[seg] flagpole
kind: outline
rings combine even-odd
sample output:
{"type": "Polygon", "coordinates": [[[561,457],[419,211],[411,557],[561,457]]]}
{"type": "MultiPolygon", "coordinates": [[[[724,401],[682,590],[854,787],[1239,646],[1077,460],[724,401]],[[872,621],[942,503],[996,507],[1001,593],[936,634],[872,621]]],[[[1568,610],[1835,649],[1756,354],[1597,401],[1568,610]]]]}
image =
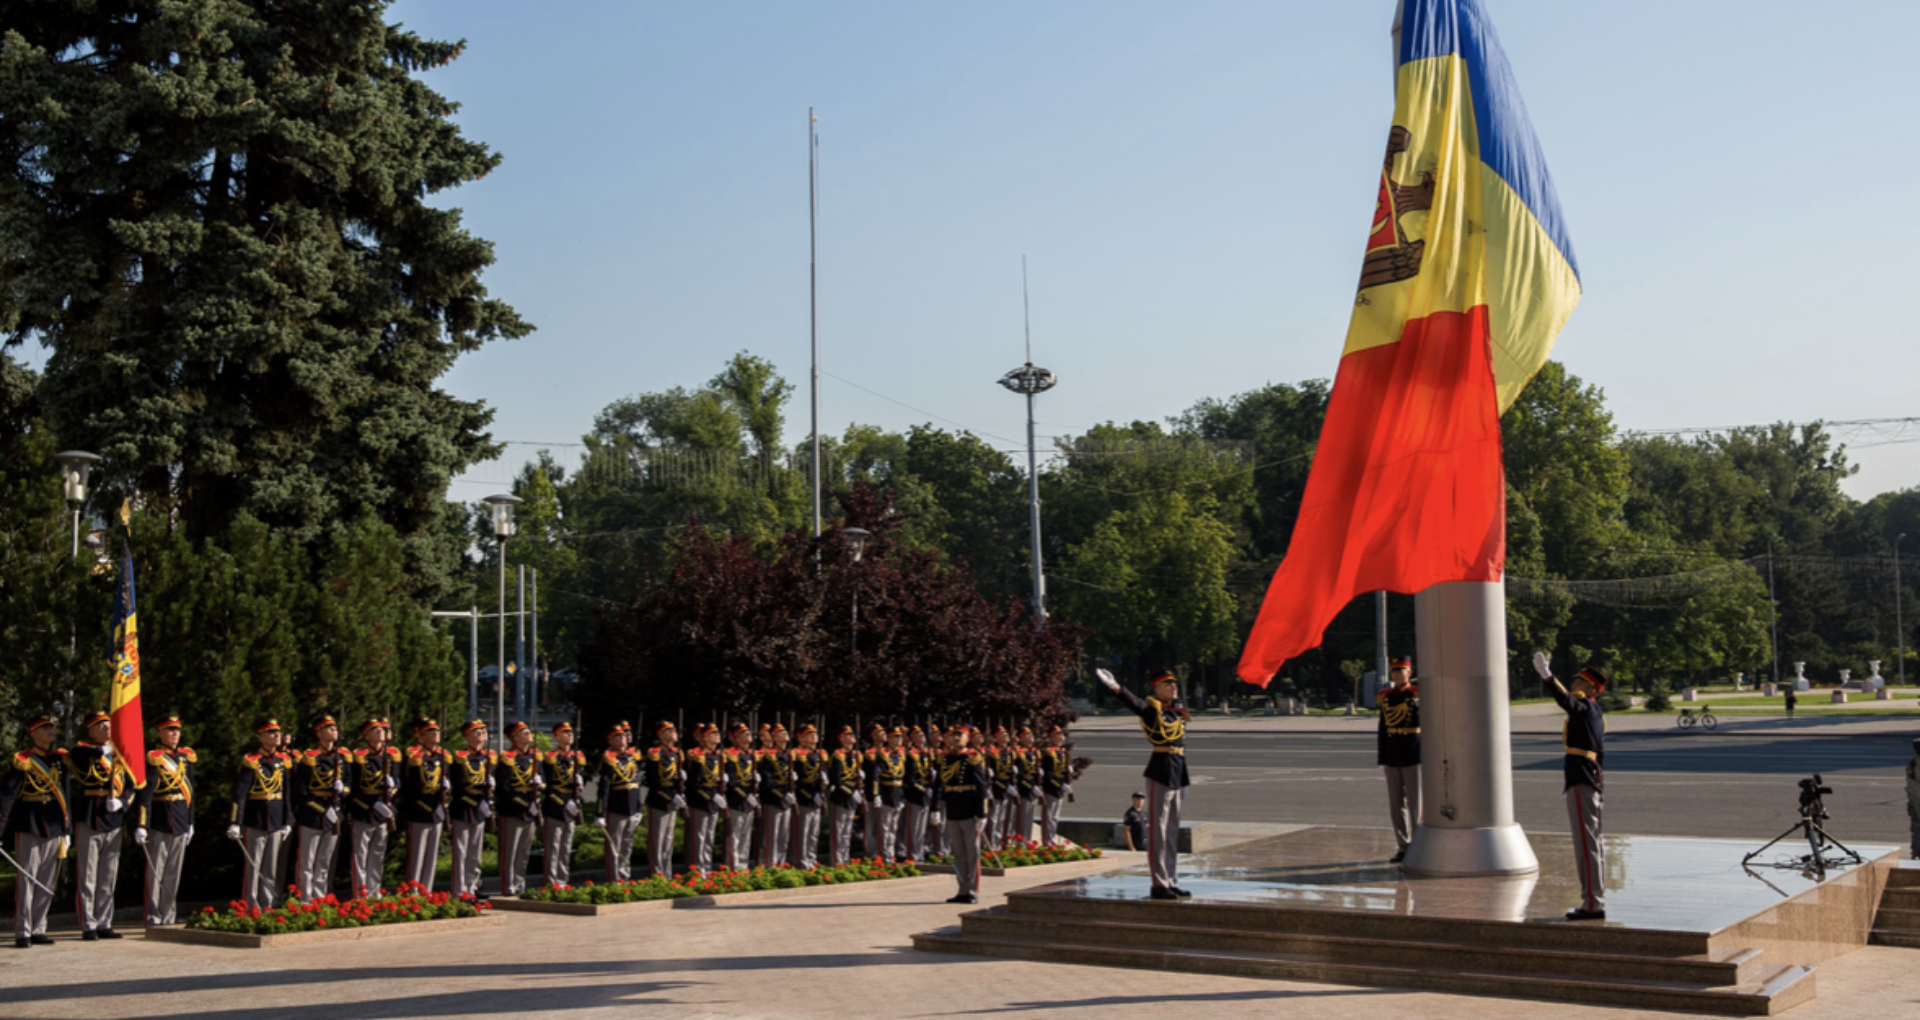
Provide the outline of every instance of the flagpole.
{"type": "Polygon", "coordinates": [[[816,126],[818,118],[810,106],[809,111],[809,207],[811,382],[811,459],[812,477],[811,500],[813,537],[818,540],[822,532],[822,461],[820,425],[819,381],[820,377],[817,287],[817,172],[818,155],[816,126]]]}

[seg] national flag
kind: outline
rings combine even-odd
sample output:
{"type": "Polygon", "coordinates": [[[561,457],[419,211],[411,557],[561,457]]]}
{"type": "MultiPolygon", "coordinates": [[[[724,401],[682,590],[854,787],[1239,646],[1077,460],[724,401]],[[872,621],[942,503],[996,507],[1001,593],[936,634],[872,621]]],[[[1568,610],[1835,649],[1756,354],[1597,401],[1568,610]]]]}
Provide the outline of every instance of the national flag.
{"type": "Polygon", "coordinates": [[[144,785],[146,758],[142,712],[135,591],[134,565],[128,537],[123,536],[121,568],[114,609],[114,650],[110,705],[111,740],[120,763],[130,774],[136,786],[144,785]]]}
{"type": "Polygon", "coordinates": [[[1377,589],[1413,594],[1439,582],[1501,580],[1504,566],[1504,476],[1498,418],[1538,370],[1581,295],[1577,266],[1546,163],[1482,0],[1404,0],[1398,17],[1396,101],[1352,318],[1298,520],[1238,666],[1243,680],[1264,686],[1287,660],[1319,644],[1326,626],[1354,596],[1377,589]]]}

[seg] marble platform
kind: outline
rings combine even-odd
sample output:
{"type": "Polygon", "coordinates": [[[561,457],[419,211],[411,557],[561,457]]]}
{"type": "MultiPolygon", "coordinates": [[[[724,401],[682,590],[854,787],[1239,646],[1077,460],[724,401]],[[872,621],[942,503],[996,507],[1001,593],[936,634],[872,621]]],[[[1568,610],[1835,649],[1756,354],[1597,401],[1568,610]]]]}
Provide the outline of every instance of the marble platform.
{"type": "Polygon", "coordinates": [[[964,915],[960,927],[916,935],[915,946],[925,950],[1428,989],[1741,1015],[1776,1013],[1813,997],[1815,965],[1868,943],[1898,847],[1855,845],[1868,863],[1815,874],[1763,865],[1805,849],[1782,847],[1745,868],[1740,859],[1756,845],[1730,840],[1624,836],[1606,837],[1607,921],[1570,923],[1561,916],[1580,901],[1571,843],[1563,833],[1529,835],[1542,869],[1535,875],[1498,878],[1418,878],[1386,862],[1395,847],[1387,830],[1315,828],[1182,859],[1180,884],[1194,896],[1182,902],[1149,901],[1145,869],[1126,869],[1035,888],[1009,897],[1006,906],[964,915]]]}

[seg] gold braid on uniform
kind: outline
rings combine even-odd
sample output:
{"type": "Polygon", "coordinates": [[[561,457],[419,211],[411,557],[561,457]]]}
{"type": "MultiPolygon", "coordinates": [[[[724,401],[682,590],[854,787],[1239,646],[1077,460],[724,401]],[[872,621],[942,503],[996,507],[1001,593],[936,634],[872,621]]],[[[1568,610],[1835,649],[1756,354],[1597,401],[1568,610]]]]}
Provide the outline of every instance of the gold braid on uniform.
{"type": "Polygon", "coordinates": [[[1151,719],[1143,715],[1139,721],[1143,733],[1156,750],[1177,750],[1177,744],[1184,739],[1185,720],[1184,712],[1169,720],[1162,704],[1157,698],[1149,697],[1144,700],[1151,710],[1151,719]]]}

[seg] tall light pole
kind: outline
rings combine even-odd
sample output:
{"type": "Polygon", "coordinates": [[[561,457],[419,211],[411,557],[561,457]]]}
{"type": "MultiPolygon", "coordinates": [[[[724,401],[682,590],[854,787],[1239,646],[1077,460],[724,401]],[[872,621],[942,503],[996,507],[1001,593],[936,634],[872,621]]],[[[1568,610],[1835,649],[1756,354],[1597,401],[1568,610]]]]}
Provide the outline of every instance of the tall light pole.
{"type": "Polygon", "coordinates": [[[1897,536],[1893,544],[1896,606],[1896,630],[1898,639],[1899,651],[1897,662],[1898,683],[1904,687],[1905,632],[1903,627],[1902,610],[1901,574],[1899,554],[1900,545],[1906,536],[1904,532],[1897,536]]]}
{"type": "Polygon", "coordinates": [[[506,566],[504,555],[507,540],[513,532],[513,508],[525,501],[510,494],[497,494],[484,499],[491,508],[491,517],[497,548],[499,588],[497,642],[496,715],[492,731],[504,749],[505,688],[509,678],[505,646],[506,566]]]}
{"type": "Polygon", "coordinates": [[[1768,546],[1768,581],[1769,589],[1772,669],[1774,682],[1777,690],[1780,680],[1777,621],[1777,601],[1774,584],[1774,562],[1773,543],[1778,537],[1777,533],[1769,535],[1768,546]]]}
{"type": "Polygon", "coordinates": [[[1037,394],[1048,391],[1058,383],[1054,372],[1034,366],[1031,359],[1030,308],[1027,295],[1025,260],[1023,256],[1023,319],[1025,324],[1027,360],[1023,366],[1008,373],[999,380],[999,384],[1011,391],[1024,395],[1027,403],[1027,432],[1029,459],[1029,505],[1031,556],[1033,580],[1032,603],[1036,629],[1043,629],[1046,622],[1044,574],[1040,524],[1040,504],[1037,470],[1037,454],[1034,399],[1037,394]]]}
{"type": "Polygon", "coordinates": [[[822,494],[821,490],[822,462],[820,427],[819,384],[820,374],[817,287],[817,191],[818,148],[816,127],[818,118],[810,106],[809,111],[809,216],[810,284],[811,390],[812,531],[817,541],[822,532],[822,494]]]}
{"type": "Polygon", "coordinates": [[[102,459],[99,455],[84,451],[70,450],[55,454],[54,460],[62,467],[64,494],[71,507],[72,519],[72,559],[79,556],[79,535],[81,510],[88,494],[88,476],[92,466],[102,459]]]}

